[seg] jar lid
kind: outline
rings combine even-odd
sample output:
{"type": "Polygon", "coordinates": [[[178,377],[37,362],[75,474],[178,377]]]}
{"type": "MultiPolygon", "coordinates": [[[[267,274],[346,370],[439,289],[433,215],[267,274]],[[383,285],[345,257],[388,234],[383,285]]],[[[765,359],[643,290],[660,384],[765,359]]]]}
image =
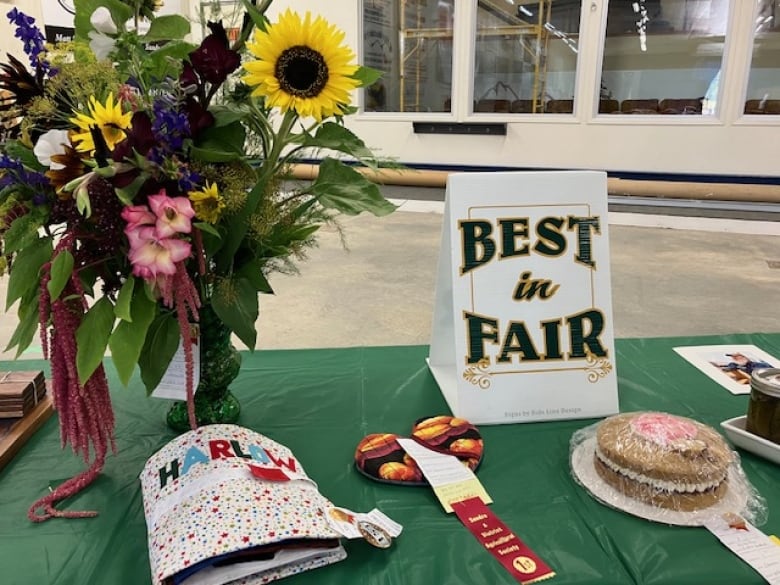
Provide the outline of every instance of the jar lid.
{"type": "Polygon", "coordinates": [[[780,398],[780,368],[765,368],[752,371],[751,378],[751,387],[764,394],[771,396],[780,398]]]}

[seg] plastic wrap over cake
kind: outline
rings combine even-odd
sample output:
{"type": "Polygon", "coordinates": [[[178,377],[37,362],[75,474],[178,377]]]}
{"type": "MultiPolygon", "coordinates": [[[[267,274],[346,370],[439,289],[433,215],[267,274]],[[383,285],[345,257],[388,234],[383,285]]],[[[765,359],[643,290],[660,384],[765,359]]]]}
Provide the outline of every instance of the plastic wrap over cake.
{"type": "Polygon", "coordinates": [[[678,525],[701,525],[714,515],[730,512],[741,514],[757,526],[766,520],[766,510],[764,502],[745,476],[738,456],[715,429],[692,419],[660,412],[632,412],[615,415],[576,432],[571,439],[570,461],[573,477],[597,499],[608,505],[646,519],[678,525]]]}

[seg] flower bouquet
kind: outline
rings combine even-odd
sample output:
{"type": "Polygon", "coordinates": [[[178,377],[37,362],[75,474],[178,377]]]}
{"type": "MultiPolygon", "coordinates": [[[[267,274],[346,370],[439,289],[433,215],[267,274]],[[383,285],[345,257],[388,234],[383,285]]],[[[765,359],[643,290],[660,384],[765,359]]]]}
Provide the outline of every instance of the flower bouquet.
{"type": "Polygon", "coordinates": [[[3,269],[9,273],[7,309],[17,303],[19,322],[9,344],[20,355],[39,329],[45,356],[50,360],[55,406],[59,415],[62,441],[83,456],[89,468],[34,504],[28,515],[33,520],[94,513],[57,511],[53,504],[87,486],[101,471],[108,449],[114,447],[114,422],[103,358],[109,350],[120,381],[127,385],[137,365],[147,390],[155,389],[181,344],[187,366],[187,418],[192,428],[199,424],[194,405],[192,324],[205,315],[254,349],[259,293],[272,293],[267,275],[300,258],[320,227],[340,213],[385,215],[395,209],[350,162],[376,168],[379,162],[363,142],[342,123],[356,109],[350,106],[350,92],[377,80],[377,72],[356,65],[341,32],[321,18],[286,11],[273,24],[265,16],[271,0],[243,0],[245,15],[237,38],[231,43],[221,22],[208,22],[208,34],[197,46],[189,41],[190,23],[179,15],[156,16],[154,0],[75,0],[75,43],[48,49],[33,20],[15,8],[8,13],[30,63],[11,57],[0,66],[0,235],[3,269]],[[288,164],[305,156],[322,158],[315,181],[292,188],[283,181],[288,164]]]}

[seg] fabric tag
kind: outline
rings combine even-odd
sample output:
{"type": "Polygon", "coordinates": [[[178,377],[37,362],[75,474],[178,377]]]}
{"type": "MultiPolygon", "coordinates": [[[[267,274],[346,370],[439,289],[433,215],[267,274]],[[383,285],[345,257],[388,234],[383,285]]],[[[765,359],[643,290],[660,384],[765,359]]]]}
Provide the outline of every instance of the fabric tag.
{"type": "MultiPolygon", "coordinates": [[[[160,382],[151,394],[152,397],[182,401],[187,401],[186,388],[186,365],[184,347],[180,338],[178,348],[160,382]]],[[[193,354],[193,387],[196,392],[200,379],[200,360],[199,327],[198,323],[190,323],[190,331],[193,354]]]]}
{"type": "Polygon", "coordinates": [[[754,569],[771,585],[780,585],[780,548],[764,533],[735,513],[729,513],[719,516],[715,516],[706,522],[704,526],[717,537],[730,550],[754,569]]]}
{"type": "Polygon", "coordinates": [[[421,445],[412,439],[398,438],[397,441],[402,447],[415,461],[446,511],[450,514],[453,510],[452,503],[474,497],[478,498],[486,504],[493,503],[491,498],[469,467],[456,457],[435,452],[421,445]]]}
{"type": "Polygon", "coordinates": [[[470,499],[454,503],[453,507],[455,514],[486,550],[492,554],[517,581],[524,585],[535,583],[554,577],[555,573],[496,516],[489,509],[480,499],[475,497],[470,499]]]}

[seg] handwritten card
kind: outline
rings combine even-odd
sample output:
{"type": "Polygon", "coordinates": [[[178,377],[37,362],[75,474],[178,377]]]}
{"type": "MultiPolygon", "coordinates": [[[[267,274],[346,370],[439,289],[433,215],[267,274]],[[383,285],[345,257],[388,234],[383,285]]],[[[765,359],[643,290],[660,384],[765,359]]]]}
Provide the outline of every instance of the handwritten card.
{"type": "Polygon", "coordinates": [[[452,504],[457,502],[476,497],[486,504],[491,504],[492,500],[472,471],[456,457],[435,452],[421,445],[412,439],[399,438],[396,440],[415,461],[437,496],[447,513],[453,512],[452,504]]]}

